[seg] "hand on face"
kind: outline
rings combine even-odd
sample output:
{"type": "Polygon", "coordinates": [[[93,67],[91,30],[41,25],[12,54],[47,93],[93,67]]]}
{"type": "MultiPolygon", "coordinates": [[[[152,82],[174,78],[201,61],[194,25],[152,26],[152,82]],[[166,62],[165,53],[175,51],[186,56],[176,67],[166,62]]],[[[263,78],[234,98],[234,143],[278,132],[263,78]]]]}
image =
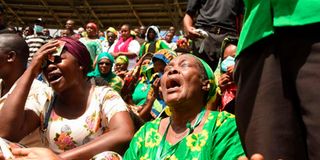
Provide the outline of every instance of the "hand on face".
{"type": "Polygon", "coordinates": [[[230,85],[234,83],[231,76],[229,74],[225,73],[221,75],[218,81],[218,84],[222,92],[230,85]]]}
{"type": "Polygon", "coordinates": [[[230,66],[228,66],[227,68],[227,72],[232,78],[234,67],[234,65],[230,66]]]}
{"type": "Polygon", "coordinates": [[[149,91],[147,99],[150,99],[159,97],[159,92],[160,94],[159,90],[160,84],[160,78],[156,78],[153,83],[152,86],[152,90],[149,91]]]}
{"type": "Polygon", "coordinates": [[[27,68],[30,68],[35,76],[36,76],[42,71],[42,67],[45,62],[46,64],[46,61],[48,57],[48,55],[56,51],[57,47],[59,46],[59,42],[57,40],[53,40],[44,45],[40,48],[38,50],[34,55],[31,63],[29,67],[27,68]]]}

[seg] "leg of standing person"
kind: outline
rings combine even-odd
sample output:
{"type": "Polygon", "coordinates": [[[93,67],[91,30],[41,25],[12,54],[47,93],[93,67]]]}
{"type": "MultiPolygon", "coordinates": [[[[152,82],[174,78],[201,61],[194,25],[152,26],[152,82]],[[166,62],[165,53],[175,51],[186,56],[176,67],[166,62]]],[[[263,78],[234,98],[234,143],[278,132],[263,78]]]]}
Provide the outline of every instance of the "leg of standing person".
{"type": "Polygon", "coordinates": [[[301,118],[299,117],[300,113],[295,108],[291,101],[284,96],[283,85],[283,80],[281,76],[281,67],[279,57],[275,52],[274,37],[268,37],[260,41],[243,51],[242,54],[237,57],[235,73],[234,72],[235,81],[238,86],[236,98],[236,115],[239,133],[246,153],[249,157],[255,153],[260,153],[267,159],[294,159],[301,160],[306,159],[306,149],[304,139],[303,127],[301,118]]]}
{"type": "Polygon", "coordinates": [[[309,159],[320,159],[320,110],[319,106],[320,102],[320,86],[319,82],[320,78],[320,30],[319,32],[320,23],[311,25],[299,27],[288,27],[278,30],[279,40],[279,51],[282,67],[284,80],[285,94],[288,98],[291,98],[296,107],[297,111],[301,114],[304,123],[306,135],[306,140],[309,159]]]}

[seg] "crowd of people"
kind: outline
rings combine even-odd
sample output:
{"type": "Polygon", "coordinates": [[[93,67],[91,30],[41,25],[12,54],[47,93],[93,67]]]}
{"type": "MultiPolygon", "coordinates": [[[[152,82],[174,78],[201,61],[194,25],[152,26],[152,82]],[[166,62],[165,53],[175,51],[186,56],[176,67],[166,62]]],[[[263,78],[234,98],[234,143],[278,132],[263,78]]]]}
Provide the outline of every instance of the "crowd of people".
{"type": "Polygon", "coordinates": [[[156,25],[133,27],[129,24],[124,24],[118,27],[99,28],[93,21],[75,30],[75,21],[69,18],[58,36],[51,37],[49,30],[45,28],[45,19],[39,18],[20,32],[6,25],[3,19],[3,11],[0,7],[0,151],[0,160],[12,159],[59,160],[86,159],[98,160],[109,159],[154,159],[159,160],[176,159],[250,159],[254,160],[273,159],[319,159],[320,140],[317,135],[320,131],[319,118],[317,80],[319,73],[316,69],[320,64],[317,60],[320,42],[320,16],[313,15],[319,9],[320,3],[313,0],[293,4],[288,8],[284,2],[269,2],[241,0],[189,0],[183,21],[184,35],[178,35],[174,26],[167,28],[164,36],[160,35],[161,28],[156,25]],[[311,9],[305,12],[300,12],[306,5],[311,9]],[[9,154],[5,148],[9,148],[9,154]]]}

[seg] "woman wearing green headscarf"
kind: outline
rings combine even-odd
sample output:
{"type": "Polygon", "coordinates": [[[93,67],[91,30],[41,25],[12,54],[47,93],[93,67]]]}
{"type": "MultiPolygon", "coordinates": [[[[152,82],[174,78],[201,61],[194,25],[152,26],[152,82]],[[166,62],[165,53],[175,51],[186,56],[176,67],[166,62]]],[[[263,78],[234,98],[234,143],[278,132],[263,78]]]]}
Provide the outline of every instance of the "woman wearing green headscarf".
{"type": "Polygon", "coordinates": [[[114,58],[113,57],[110,53],[104,52],[100,54],[99,54],[95,62],[95,68],[92,72],[88,73],[88,77],[94,77],[94,82],[98,85],[104,85],[104,84],[108,85],[118,92],[120,92],[123,86],[122,79],[114,73],[111,71],[114,62],[114,58]]]}
{"type": "Polygon", "coordinates": [[[188,54],[179,56],[171,61],[166,67],[163,75],[161,79],[161,85],[160,89],[166,103],[170,108],[172,115],[166,118],[158,118],[151,122],[146,123],[135,135],[130,144],[129,148],[124,155],[124,159],[155,159],[159,160],[168,159],[198,159],[207,160],[236,159],[244,154],[238,134],[234,115],[224,112],[209,111],[205,107],[207,103],[215,94],[216,87],[214,81],[214,75],[209,65],[202,60],[194,56],[188,54]]]}
{"type": "Polygon", "coordinates": [[[115,74],[119,76],[120,78],[124,79],[124,78],[126,75],[128,71],[129,60],[126,56],[122,55],[120,56],[118,56],[115,61],[115,65],[114,70],[115,74]]]}

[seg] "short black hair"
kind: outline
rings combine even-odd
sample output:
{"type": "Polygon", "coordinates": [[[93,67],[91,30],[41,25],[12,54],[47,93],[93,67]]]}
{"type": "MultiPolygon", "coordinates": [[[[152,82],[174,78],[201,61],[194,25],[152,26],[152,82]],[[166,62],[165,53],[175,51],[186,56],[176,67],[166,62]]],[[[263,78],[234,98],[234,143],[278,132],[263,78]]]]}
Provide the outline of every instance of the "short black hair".
{"type": "Polygon", "coordinates": [[[29,55],[29,48],[26,42],[20,35],[12,33],[1,33],[0,36],[0,45],[9,50],[14,51],[15,51],[17,56],[25,66],[26,66],[29,55]]]}

